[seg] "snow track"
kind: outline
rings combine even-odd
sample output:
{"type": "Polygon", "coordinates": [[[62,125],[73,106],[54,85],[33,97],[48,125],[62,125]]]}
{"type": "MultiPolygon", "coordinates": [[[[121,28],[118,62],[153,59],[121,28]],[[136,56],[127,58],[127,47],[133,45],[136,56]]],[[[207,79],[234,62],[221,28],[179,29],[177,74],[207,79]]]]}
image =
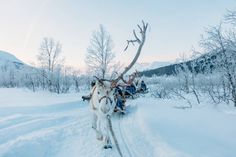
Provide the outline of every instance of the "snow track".
{"type": "Polygon", "coordinates": [[[125,151],[126,156],[129,157],[144,157],[142,156],[148,157],[152,157],[154,156],[153,152],[153,148],[152,146],[151,148],[149,143],[145,138],[145,134],[144,136],[140,130],[141,130],[137,124],[137,120],[136,114],[137,108],[137,104],[136,104],[132,101],[129,102],[134,104],[128,104],[127,107],[127,114],[125,115],[119,115],[118,118],[117,125],[119,132],[118,130],[119,137],[120,135],[121,142],[123,146],[123,151],[125,151]]]}
{"type": "MultiPolygon", "coordinates": [[[[154,99],[150,97],[141,97],[133,100],[127,101],[127,113],[124,115],[114,114],[111,119],[114,132],[120,147],[123,157],[201,157],[205,156],[230,157],[235,157],[236,144],[235,143],[235,135],[236,129],[235,125],[236,117],[236,109],[228,106],[219,106],[219,110],[209,107],[209,103],[204,105],[208,108],[197,107],[187,110],[176,110],[173,106],[186,103],[181,100],[172,100],[154,99]]],[[[91,119],[92,115],[87,102],[80,101],[80,96],[76,94],[72,95],[53,95],[49,93],[42,94],[19,90],[13,90],[4,89],[8,95],[0,95],[0,157],[120,157],[116,147],[113,142],[113,148],[107,150],[103,149],[103,143],[97,140],[94,130],[91,127],[91,119]],[[10,91],[17,95],[14,99],[4,98],[9,95],[10,91]]]]}
{"type": "Polygon", "coordinates": [[[122,140],[122,146],[123,144],[127,153],[126,154],[130,157],[136,157],[132,154],[134,153],[131,153],[131,149],[130,149],[131,147],[130,143],[128,143],[126,139],[127,139],[125,134],[121,126],[121,122],[123,119],[122,120],[123,115],[119,115],[118,126],[119,124],[118,129],[119,127],[119,133],[122,140]]]}
{"type": "MultiPolygon", "coordinates": [[[[134,132],[139,132],[135,126],[134,120],[135,118],[135,113],[137,109],[137,106],[128,104],[127,107],[127,114],[124,115],[120,114],[116,114],[113,119],[115,133],[118,139],[119,144],[121,148],[121,150],[124,155],[124,157],[141,157],[144,155],[147,157],[153,157],[148,153],[144,154],[137,149],[138,144],[136,143],[134,143],[134,139],[142,140],[145,143],[144,139],[140,138],[140,135],[135,134],[134,132]]],[[[140,147],[141,151],[143,149],[147,149],[147,147],[140,147]]],[[[150,150],[145,150],[148,151],[150,150]]]]}
{"type": "Polygon", "coordinates": [[[0,108],[6,111],[1,113],[0,124],[0,156],[9,157],[17,156],[21,157],[26,157],[55,156],[59,150],[63,143],[68,137],[72,137],[77,132],[77,128],[83,128],[89,125],[89,118],[87,108],[85,104],[80,102],[74,102],[70,103],[67,103],[51,105],[40,107],[24,107],[16,109],[15,107],[0,108]]]}
{"type": "MultiPolygon", "coordinates": [[[[39,106],[5,107],[0,108],[4,112],[0,112],[0,157],[43,157],[68,157],[66,156],[75,157],[120,157],[120,156],[115,145],[113,145],[113,149],[104,150],[101,142],[96,140],[95,133],[91,127],[91,114],[87,102],[79,101],[66,103],[56,104],[39,106]]],[[[130,121],[134,115],[134,114],[127,113],[127,115],[114,115],[112,118],[113,129],[116,136],[121,150],[124,157],[142,157],[137,150],[136,145],[133,141],[134,138],[132,134],[133,121],[130,121]],[[130,125],[130,127],[126,126],[130,125]]]]}

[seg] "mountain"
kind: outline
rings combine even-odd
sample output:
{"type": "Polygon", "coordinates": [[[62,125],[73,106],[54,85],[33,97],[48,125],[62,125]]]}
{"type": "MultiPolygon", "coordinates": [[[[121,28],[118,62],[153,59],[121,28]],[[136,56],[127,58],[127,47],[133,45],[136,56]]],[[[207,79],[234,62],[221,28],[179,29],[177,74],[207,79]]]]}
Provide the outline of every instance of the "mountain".
{"type": "Polygon", "coordinates": [[[11,61],[13,62],[24,63],[18,59],[13,55],[7,52],[3,51],[0,50],[0,60],[11,61]]]}
{"type": "Polygon", "coordinates": [[[132,67],[133,68],[129,71],[132,72],[136,70],[140,71],[144,71],[154,69],[161,67],[166,66],[171,64],[171,62],[166,62],[162,61],[164,62],[158,61],[153,61],[155,62],[147,63],[137,63],[132,67]]]}
{"type": "Polygon", "coordinates": [[[140,72],[142,76],[152,77],[154,75],[158,76],[167,75],[171,75],[175,74],[175,67],[179,64],[173,64],[169,65],[153,69],[147,70],[143,70],[145,71],[140,72]]]}
{"type": "Polygon", "coordinates": [[[27,66],[26,64],[17,58],[13,55],[7,52],[3,51],[0,50],[0,67],[9,66],[9,67],[13,67],[17,69],[21,69],[26,66],[27,66]]]}
{"type": "Polygon", "coordinates": [[[139,73],[144,76],[151,77],[154,75],[158,76],[167,75],[172,75],[176,74],[176,69],[178,68],[182,68],[184,64],[187,66],[189,71],[193,71],[193,70],[198,73],[203,73],[208,70],[208,71],[210,70],[211,71],[216,68],[215,63],[216,59],[223,55],[219,52],[217,53],[210,53],[204,54],[195,59],[186,61],[187,62],[183,62],[171,64],[153,69],[144,70],[141,72],[139,73]],[[194,65],[193,67],[190,65],[194,65]]]}
{"type": "Polygon", "coordinates": [[[26,64],[17,58],[15,56],[8,52],[2,51],[0,49],[0,75],[8,75],[6,74],[12,71],[13,71],[17,73],[23,73],[21,74],[32,71],[33,68],[34,70],[34,68],[26,64]]]}

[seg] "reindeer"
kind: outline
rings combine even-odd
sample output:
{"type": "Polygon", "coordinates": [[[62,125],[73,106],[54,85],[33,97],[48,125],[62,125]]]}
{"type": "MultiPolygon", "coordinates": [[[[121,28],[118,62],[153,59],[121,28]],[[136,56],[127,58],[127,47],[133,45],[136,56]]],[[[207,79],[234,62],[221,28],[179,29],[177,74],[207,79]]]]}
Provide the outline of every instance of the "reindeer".
{"type": "Polygon", "coordinates": [[[144,23],[144,21],[142,21],[142,28],[139,24],[138,27],[140,31],[140,37],[138,37],[135,31],[136,30],[133,30],[133,34],[135,38],[134,40],[127,40],[127,45],[124,51],[126,51],[130,43],[134,44],[138,42],[138,47],[137,52],[133,60],[117,78],[113,80],[99,79],[98,77],[95,86],[92,88],[91,93],[91,98],[89,102],[93,113],[93,119],[92,128],[95,130],[97,139],[103,141],[104,143],[104,147],[105,149],[110,148],[112,148],[111,141],[109,134],[109,130],[110,130],[120,155],[122,156],[122,154],[119,148],[119,146],[113,131],[111,122],[110,118],[113,112],[115,107],[114,95],[114,89],[118,82],[123,78],[124,74],[128,72],[135,63],[137,60],[140,54],[145,41],[146,36],[146,32],[148,25],[148,23],[144,23]]]}

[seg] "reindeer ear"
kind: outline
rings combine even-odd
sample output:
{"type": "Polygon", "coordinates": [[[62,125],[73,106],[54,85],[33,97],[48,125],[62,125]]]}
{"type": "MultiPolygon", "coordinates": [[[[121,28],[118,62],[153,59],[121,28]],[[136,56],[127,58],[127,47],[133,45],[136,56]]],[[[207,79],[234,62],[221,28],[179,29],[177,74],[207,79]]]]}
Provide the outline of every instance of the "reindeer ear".
{"type": "Polygon", "coordinates": [[[97,79],[96,84],[98,86],[102,85],[101,84],[97,79]]]}
{"type": "Polygon", "coordinates": [[[105,85],[104,84],[101,80],[97,80],[96,83],[96,85],[101,86],[105,85]]]}
{"type": "Polygon", "coordinates": [[[101,85],[105,85],[104,84],[101,78],[100,80],[98,77],[94,76],[97,80],[96,83],[96,85],[103,86],[101,85]]]}

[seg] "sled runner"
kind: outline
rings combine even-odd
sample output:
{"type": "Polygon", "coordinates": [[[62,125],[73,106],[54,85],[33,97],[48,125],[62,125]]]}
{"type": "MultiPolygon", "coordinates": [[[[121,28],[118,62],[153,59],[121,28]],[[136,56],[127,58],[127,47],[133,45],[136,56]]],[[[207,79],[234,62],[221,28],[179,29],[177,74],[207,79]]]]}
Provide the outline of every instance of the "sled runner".
{"type": "Polygon", "coordinates": [[[125,107],[122,109],[115,107],[114,112],[117,113],[126,114],[126,110],[125,107]]]}

